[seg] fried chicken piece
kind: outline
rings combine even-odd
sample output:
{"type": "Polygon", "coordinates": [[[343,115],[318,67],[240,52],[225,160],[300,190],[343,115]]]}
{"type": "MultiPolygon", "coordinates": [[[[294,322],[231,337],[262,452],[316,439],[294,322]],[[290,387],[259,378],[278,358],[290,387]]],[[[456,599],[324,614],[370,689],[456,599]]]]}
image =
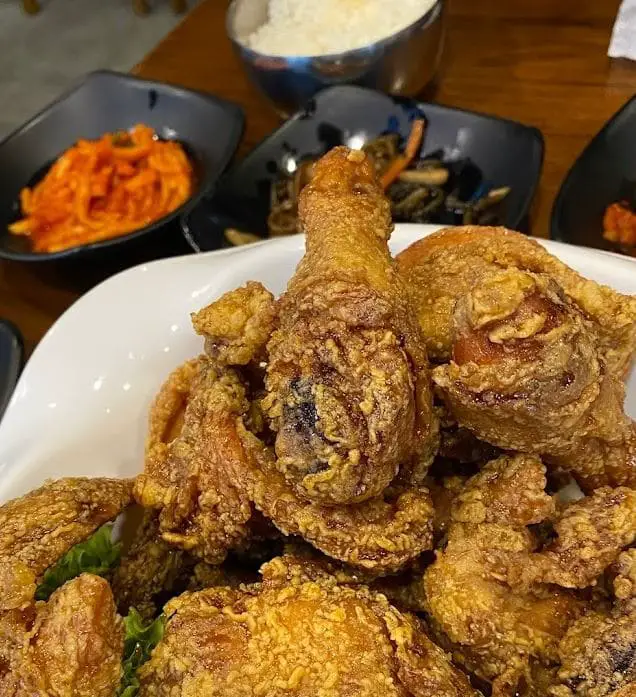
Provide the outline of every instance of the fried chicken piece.
{"type": "Polygon", "coordinates": [[[209,693],[221,697],[239,695],[350,697],[381,695],[385,697],[456,697],[475,694],[464,675],[452,666],[445,654],[425,636],[417,619],[390,606],[385,598],[366,589],[339,586],[336,579],[303,567],[303,561],[281,558],[263,567],[263,583],[245,590],[216,589],[185,595],[171,602],[166,608],[169,618],[164,636],[151,658],[141,669],[141,697],[183,697],[209,693]],[[302,568],[290,570],[294,564],[302,568]]]}
{"type": "Polygon", "coordinates": [[[97,576],[82,574],[54,592],[48,602],[38,607],[37,616],[20,654],[19,662],[5,684],[2,694],[13,697],[29,697],[33,695],[49,695],[59,697],[113,697],[120,681],[124,636],[123,622],[117,614],[113,597],[108,582],[97,576]]]}
{"type": "Polygon", "coordinates": [[[299,535],[327,555],[362,569],[379,573],[397,571],[409,561],[432,546],[434,511],[428,489],[424,486],[401,490],[397,489],[361,503],[342,506],[327,506],[301,499],[288,485],[283,476],[276,468],[274,454],[238,422],[236,435],[245,450],[244,467],[237,471],[237,478],[245,487],[255,505],[286,535],[299,535]]]}
{"type": "Polygon", "coordinates": [[[209,357],[219,363],[232,366],[244,366],[261,358],[268,340],[273,331],[276,317],[276,308],[273,296],[261,283],[249,282],[244,286],[227,293],[218,300],[193,315],[192,320],[195,331],[205,338],[205,350],[209,357]]]}
{"type": "Polygon", "coordinates": [[[479,438],[502,448],[541,455],[554,466],[570,471],[584,490],[590,491],[601,486],[636,485],[636,428],[623,411],[624,386],[617,377],[606,369],[598,351],[598,341],[587,320],[550,277],[510,268],[489,273],[477,283],[471,291],[458,299],[453,314],[453,354],[451,363],[434,368],[433,377],[448,407],[461,426],[467,427],[479,438]]]}
{"type": "Polygon", "coordinates": [[[85,540],[103,524],[112,520],[131,502],[132,484],[131,480],[98,478],[68,478],[50,482],[20,498],[15,499],[0,506],[0,562],[5,558],[21,562],[34,577],[40,576],[74,545],[85,540]]]}
{"type": "Polygon", "coordinates": [[[539,243],[521,234],[501,228],[467,226],[442,230],[415,243],[397,257],[398,269],[412,295],[426,339],[429,355],[435,360],[448,361],[452,352],[452,316],[456,301],[471,291],[475,283],[494,270],[511,268],[549,275],[591,323],[597,335],[600,353],[610,373],[622,378],[627,371],[636,347],[636,298],[624,295],[583,277],[546,251],[539,243]]]}
{"type": "Polygon", "coordinates": [[[161,536],[158,517],[154,511],[146,511],[142,522],[129,548],[122,557],[119,565],[115,570],[112,577],[111,586],[120,613],[125,616],[133,606],[144,619],[152,619],[157,613],[156,597],[162,594],[172,592],[180,582],[187,586],[186,577],[196,564],[196,560],[185,552],[166,543],[161,536]]]}
{"type": "Polygon", "coordinates": [[[389,203],[376,181],[372,165],[362,152],[335,148],[316,164],[312,181],[301,193],[299,216],[306,238],[306,253],[278,304],[279,326],[268,343],[267,394],[263,404],[276,436],[276,467],[300,497],[328,505],[358,503],[380,495],[400,474],[403,481],[421,483],[437,446],[437,424],[433,413],[427,360],[423,337],[387,246],[392,227],[389,203]]]}
{"type": "Polygon", "coordinates": [[[22,562],[9,558],[0,559],[0,694],[4,695],[12,681],[19,657],[19,653],[25,640],[28,627],[32,624],[35,618],[35,606],[33,602],[36,590],[36,577],[22,562]]]}
{"type": "Polygon", "coordinates": [[[240,544],[248,538],[252,507],[245,493],[235,485],[230,474],[232,459],[241,456],[230,440],[217,436],[228,431],[228,423],[235,419],[232,387],[211,361],[202,357],[195,362],[187,363],[170,376],[161,391],[151,411],[150,421],[151,425],[147,446],[144,473],[137,477],[134,489],[136,499],[142,506],[159,511],[159,525],[163,541],[189,552],[212,564],[222,562],[229,549],[240,544]],[[175,423],[175,418],[166,411],[165,404],[179,408],[188,390],[181,429],[171,441],[165,435],[173,432],[172,428],[158,425],[175,423]]]}
{"type": "Polygon", "coordinates": [[[567,588],[584,588],[595,584],[597,580],[610,565],[616,561],[623,549],[634,543],[636,539],[636,490],[624,487],[615,489],[603,488],[596,491],[588,497],[570,504],[560,516],[554,526],[557,536],[556,540],[540,552],[531,555],[520,571],[521,577],[525,583],[542,583],[555,584],[567,588]]]}
{"type": "Polygon", "coordinates": [[[561,665],[557,675],[557,683],[548,692],[554,697],[632,697],[636,692],[636,549],[622,553],[617,564],[618,575],[613,583],[617,601],[609,613],[594,611],[577,621],[569,630],[558,647],[561,665]]]}
{"type": "Polygon", "coordinates": [[[454,656],[481,678],[495,682],[493,693],[504,694],[528,673],[531,659],[548,666],[556,662],[559,642],[570,624],[588,607],[572,593],[555,587],[541,586],[525,592],[510,585],[507,578],[511,565],[521,564],[534,550],[536,541],[528,526],[540,523],[554,513],[554,503],[544,490],[546,485],[545,468],[537,458],[525,455],[505,455],[489,463],[469,481],[452,503],[452,516],[447,545],[411,591],[412,602],[419,598],[420,607],[429,613],[434,628],[452,650],[454,656]]]}

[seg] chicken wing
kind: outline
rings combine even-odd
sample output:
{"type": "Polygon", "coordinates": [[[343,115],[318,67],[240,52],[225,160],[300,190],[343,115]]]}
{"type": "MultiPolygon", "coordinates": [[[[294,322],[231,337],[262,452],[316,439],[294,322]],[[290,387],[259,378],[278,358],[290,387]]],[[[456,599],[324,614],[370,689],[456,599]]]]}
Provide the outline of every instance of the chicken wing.
{"type": "Polygon", "coordinates": [[[607,370],[598,350],[598,338],[581,311],[549,276],[509,268],[488,273],[467,293],[457,300],[452,316],[452,362],[434,369],[433,378],[450,410],[461,426],[469,428],[477,437],[502,448],[542,455],[551,464],[571,472],[587,492],[601,486],[636,485],[636,428],[623,411],[624,387],[621,380],[607,370]]]}
{"type": "Polygon", "coordinates": [[[437,446],[437,425],[433,412],[426,353],[420,329],[386,244],[392,230],[390,206],[376,181],[372,165],[362,152],[336,147],[316,164],[312,181],[301,193],[299,216],[306,238],[306,252],[278,305],[279,326],[268,343],[267,396],[263,404],[276,436],[276,467],[300,497],[328,505],[355,503],[380,495],[397,476],[420,484],[437,446]]]}
{"type": "Polygon", "coordinates": [[[610,373],[620,377],[624,376],[636,348],[636,298],[623,295],[611,289],[584,278],[548,252],[537,242],[523,235],[500,228],[466,226],[440,231],[415,243],[397,257],[399,272],[412,294],[425,335],[430,356],[435,360],[448,361],[452,352],[452,315],[456,301],[471,290],[475,283],[493,270],[512,268],[549,275],[590,321],[598,337],[600,353],[610,373]]]}
{"type": "Polygon", "coordinates": [[[495,692],[503,694],[528,672],[532,658],[543,665],[557,664],[559,642],[570,624],[587,609],[587,604],[568,591],[549,586],[541,586],[525,592],[510,585],[506,579],[511,565],[522,565],[538,543],[528,527],[554,515],[554,502],[545,492],[545,469],[539,460],[528,455],[501,456],[487,464],[478,474],[471,478],[452,503],[452,517],[446,549],[438,551],[436,560],[426,571],[411,592],[411,603],[419,599],[420,607],[430,614],[433,626],[458,659],[481,678],[495,682],[495,692]]]}
{"type": "Polygon", "coordinates": [[[244,492],[235,486],[229,473],[229,462],[238,455],[231,442],[216,435],[227,430],[226,420],[236,419],[231,386],[225,391],[224,377],[210,360],[202,357],[177,369],[164,385],[151,412],[151,428],[146,450],[145,470],[135,481],[135,497],[142,505],[159,511],[159,526],[164,541],[189,552],[211,563],[221,563],[230,548],[243,542],[248,536],[252,507],[244,492]],[[180,409],[185,395],[186,403],[180,429],[172,440],[167,440],[174,431],[172,425],[179,420],[178,415],[168,413],[167,405],[180,409]]]}
{"type": "Polygon", "coordinates": [[[216,436],[227,431],[226,421],[233,421],[251,405],[242,395],[237,401],[229,383],[224,384],[224,371],[229,365],[257,371],[276,316],[273,297],[260,283],[250,283],[230,292],[192,316],[194,329],[204,336],[207,354],[182,365],[169,376],[156,398],[150,413],[144,472],[135,482],[134,493],[138,502],[159,512],[159,529],[164,542],[189,552],[212,564],[221,563],[229,550],[246,542],[251,534],[252,507],[244,492],[234,485],[230,475],[232,459],[241,455],[232,449],[232,441],[216,436]]]}
{"type": "Polygon", "coordinates": [[[37,578],[74,545],[86,539],[105,523],[114,519],[132,500],[132,482],[128,480],[98,478],[94,479],[68,478],[50,482],[20,498],[8,502],[0,507],[0,561],[5,558],[20,562],[37,578]]]}
{"type": "Polygon", "coordinates": [[[579,620],[572,626],[560,643],[559,654],[561,665],[557,675],[557,682],[548,692],[554,697],[632,697],[636,692],[636,549],[622,553],[617,565],[618,574],[613,584],[617,600],[611,612],[592,612],[579,620]]]}
{"type": "Polygon", "coordinates": [[[260,695],[277,696],[368,697],[454,697],[476,695],[465,676],[452,666],[445,654],[426,637],[417,619],[390,606],[385,598],[366,589],[339,586],[336,579],[308,568],[290,572],[290,565],[303,565],[302,561],[281,558],[263,568],[263,583],[244,590],[216,589],[185,595],[171,602],[166,609],[169,619],[162,642],[156,648],[150,661],[141,668],[141,697],[172,697],[214,694],[219,697],[260,695]]]}

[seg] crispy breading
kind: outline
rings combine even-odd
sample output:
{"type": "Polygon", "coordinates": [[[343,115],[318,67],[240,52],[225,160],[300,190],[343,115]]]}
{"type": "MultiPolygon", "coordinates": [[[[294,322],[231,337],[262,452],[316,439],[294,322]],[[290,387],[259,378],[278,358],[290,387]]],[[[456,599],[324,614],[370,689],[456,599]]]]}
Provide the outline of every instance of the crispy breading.
{"type": "Polygon", "coordinates": [[[588,320],[550,277],[510,268],[489,273],[480,279],[472,290],[458,299],[452,317],[452,361],[435,369],[432,375],[448,407],[461,426],[467,427],[479,438],[502,448],[542,455],[551,464],[571,472],[586,492],[601,486],[636,485],[636,428],[623,411],[624,389],[623,382],[608,370],[599,354],[598,340],[588,320]]]}
{"type": "Polygon", "coordinates": [[[527,561],[518,571],[524,583],[546,583],[568,588],[583,588],[593,585],[608,567],[617,560],[622,550],[636,541],[636,490],[623,487],[614,489],[604,488],[597,490],[587,497],[571,504],[561,513],[554,526],[557,539],[540,552],[530,555],[527,561]]]}
{"type": "Polygon", "coordinates": [[[14,697],[29,697],[34,694],[61,697],[113,697],[120,681],[124,634],[123,623],[116,613],[115,603],[107,580],[84,573],[54,592],[48,602],[39,606],[36,618],[23,646],[18,664],[4,685],[0,682],[3,695],[14,697]]]}
{"type": "Polygon", "coordinates": [[[158,515],[153,511],[146,511],[143,519],[128,550],[122,557],[120,563],[112,575],[111,586],[120,613],[125,616],[133,606],[145,620],[154,617],[157,613],[156,597],[160,594],[173,591],[181,580],[185,586],[187,582],[186,577],[196,564],[196,560],[186,552],[170,545],[163,540],[160,533],[158,515]]]}
{"type": "Polygon", "coordinates": [[[132,481],[123,479],[89,478],[67,478],[50,482],[20,498],[8,502],[0,507],[0,558],[10,557],[23,563],[34,576],[38,577],[74,545],[85,540],[103,524],[114,519],[131,502],[132,481]]]}
{"type": "MultiPolygon", "coordinates": [[[[156,404],[179,403],[162,397],[164,392],[173,393],[185,370],[186,377],[181,384],[190,386],[182,427],[173,440],[155,440],[154,435],[148,441],[144,472],[135,480],[134,495],[142,505],[159,511],[159,525],[164,541],[192,553],[210,563],[220,563],[231,548],[248,538],[252,507],[245,493],[235,486],[230,474],[231,460],[240,456],[231,440],[222,437],[231,422],[248,408],[243,394],[238,401],[234,397],[236,388],[209,359],[202,357],[196,364],[188,363],[169,378],[157,399],[156,404]],[[189,375],[193,366],[198,371],[195,377],[189,375]]],[[[158,418],[153,407],[150,418],[151,423],[170,421],[163,412],[158,418]]],[[[151,434],[160,434],[160,429],[151,429],[151,434]]]]}
{"type": "Polygon", "coordinates": [[[614,582],[616,601],[614,608],[609,612],[592,612],[576,622],[564,637],[559,648],[561,666],[557,675],[557,684],[548,691],[554,697],[633,697],[636,691],[636,549],[622,554],[617,564],[618,574],[614,582]]]}
{"type": "Polygon", "coordinates": [[[288,571],[285,567],[304,563],[283,557],[264,570],[263,583],[245,590],[217,589],[182,596],[165,607],[169,618],[164,637],[148,663],[141,668],[141,697],[192,697],[212,693],[220,697],[242,696],[339,697],[457,697],[475,695],[465,676],[452,666],[445,654],[425,636],[417,619],[390,606],[385,597],[365,589],[340,586],[334,580],[308,570],[288,571]]]}
{"type": "Polygon", "coordinates": [[[227,293],[211,304],[193,315],[192,320],[195,331],[205,338],[205,352],[216,362],[227,365],[242,366],[261,358],[266,344],[273,330],[276,316],[276,306],[272,295],[262,284],[251,281],[242,287],[227,293]]]}
{"type": "Polygon", "coordinates": [[[276,467],[300,497],[328,505],[357,503],[380,495],[397,476],[420,484],[437,447],[437,423],[433,412],[427,360],[423,338],[387,245],[392,228],[390,207],[364,154],[343,147],[332,150],[315,165],[312,181],[301,193],[299,215],[306,237],[306,252],[278,305],[279,326],[268,343],[267,396],[263,403],[276,435],[276,467]]]}
{"type": "Polygon", "coordinates": [[[283,476],[276,470],[273,452],[259,441],[239,422],[237,435],[245,450],[244,466],[237,472],[237,477],[246,488],[252,501],[284,534],[301,536],[325,554],[360,568],[381,573],[395,571],[422,552],[432,547],[432,528],[434,512],[429,492],[425,486],[393,491],[365,502],[343,506],[326,506],[301,499],[287,484],[283,476]]]}
{"type": "Polygon", "coordinates": [[[550,275],[592,323],[599,340],[600,353],[610,372],[618,376],[623,376],[630,364],[636,347],[636,298],[618,293],[610,288],[584,278],[548,252],[539,243],[524,235],[501,228],[468,226],[442,230],[415,243],[397,257],[398,268],[412,294],[431,357],[437,360],[448,361],[452,352],[452,314],[457,299],[469,292],[477,281],[492,270],[511,268],[550,275]]]}
{"type": "Polygon", "coordinates": [[[538,459],[529,455],[500,456],[471,479],[453,501],[451,522],[446,549],[438,551],[436,560],[426,571],[411,593],[411,602],[419,596],[421,608],[427,610],[437,631],[451,643],[453,654],[481,678],[506,684],[513,683],[528,670],[531,658],[544,663],[556,661],[559,641],[571,623],[586,609],[587,604],[567,591],[545,586],[526,592],[511,588],[506,576],[512,564],[522,564],[537,543],[527,526],[538,523],[554,512],[553,502],[545,492],[545,469],[538,459]]]}

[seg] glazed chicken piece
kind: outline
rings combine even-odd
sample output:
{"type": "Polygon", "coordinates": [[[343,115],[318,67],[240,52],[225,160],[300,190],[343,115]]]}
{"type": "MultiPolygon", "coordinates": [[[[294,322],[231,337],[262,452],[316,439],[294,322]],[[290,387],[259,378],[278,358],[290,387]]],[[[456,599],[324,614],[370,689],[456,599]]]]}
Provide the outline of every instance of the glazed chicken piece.
{"type": "Polygon", "coordinates": [[[311,183],[302,190],[298,215],[306,238],[306,252],[278,305],[279,325],[268,344],[267,393],[263,406],[276,434],[276,467],[299,497],[318,503],[332,505],[361,502],[380,495],[399,475],[402,481],[421,483],[437,446],[437,424],[433,413],[427,359],[423,338],[387,245],[392,228],[390,206],[376,180],[372,165],[361,152],[342,147],[332,150],[316,164],[311,183]]]}
{"type": "Polygon", "coordinates": [[[447,648],[469,669],[483,679],[494,682],[493,694],[515,694],[518,682],[530,679],[530,665],[533,660],[545,666],[555,665],[558,658],[558,646],[569,625],[587,609],[587,604],[568,591],[549,586],[540,586],[526,591],[511,587],[507,575],[523,564],[539,543],[528,526],[540,523],[554,514],[554,502],[545,492],[545,468],[537,458],[524,455],[506,456],[490,462],[470,480],[454,499],[446,549],[437,552],[437,559],[411,589],[411,605],[419,600],[419,607],[429,613],[434,628],[447,648]]]}
{"type": "Polygon", "coordinates": [[[636,550],[632,549],[620,555],[616,568],[618,574],[614,582],[616,602],[610,612],[594,611],[575,622],[560,643],[559,654],[561,665],[557,675],[557,682],[548,692],[554,697],[633,697],[636,693],[636,550]]]}
{"type": "Polygon", "coordinates": [[[415,243],[397,257],[398,269],[412,295],[425,336],[430,357],[434,360],[446,362],[451,357],[453,338],[452,317],[456,301],[471,291],[474,285],[492,271],[513,268],[529,272],[549,275],[589,321],[597,336],[600,355],[610,373],[622,379],[630,365],[636,346],[636,298],[624,295],[583,277],[546,251],[540,244],[524,235],[501,228],[467,226],[442,230],[415,243]]]}
{"type": "Polygon", "coordinates": [[[584,490],[591,491],[601,486],[636,485],[636,432],[634,424],[623,412],[624,388],[622,381],[606,368],[599,350],[598,337],[587,319],[551,277],[510,268],[487,273],[470,291],[457,300],[452,316],[452,361],[433,370],[433,377],[447,406],[460,425],[469,429],[479,438],[502,448],[538,454],[557,469],[570,471],[584,490]]]}
{"type": "Polygon", "coordinates": [[[463,674],[452,666],[444,652],[429,640],[416,617],[398,611],[389,604],[385,597],[360,587],[340,586],[336,578],[301,560],[283,556],[264,566],[262,583],[242,590],[212,589],[193,594],[186,594],[170,602],[166,609],[169,619],[163,639],[141,670],[141,697],[193,697],[210,693],[221,697],[263,695],[270,697],[372,697],[455,697],[476,695],[463,674]]]}

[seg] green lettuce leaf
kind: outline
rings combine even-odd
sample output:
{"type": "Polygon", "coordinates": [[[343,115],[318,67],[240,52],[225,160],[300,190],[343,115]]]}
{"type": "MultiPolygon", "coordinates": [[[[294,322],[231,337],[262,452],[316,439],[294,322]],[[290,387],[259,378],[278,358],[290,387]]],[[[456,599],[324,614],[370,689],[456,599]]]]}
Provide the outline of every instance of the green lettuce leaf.
{"type": "Polygon", "coordinates": [[[88,540],[73,547],[54,565],[45,572],[41,583],[37,588],[35,596],[37,600],[47,600],[54,591],[68,581],[84,573],[89,573],[104,576],[118,565],[121,553],[121,545],[112,541],[112,523],[99,528],[88,540]]]}
{"type": "Polygon", "coordinates": [[[122,665],[123,673],[117,697],[136,697],[140,686],[137,676],[137,669],[149,659],[153,649],[163,637],[165,625],[165,616],[161,615],[153,621],[146,625],[137,611],[133,607],[124,619],[124,625],[126,630],[122,665]]]}

